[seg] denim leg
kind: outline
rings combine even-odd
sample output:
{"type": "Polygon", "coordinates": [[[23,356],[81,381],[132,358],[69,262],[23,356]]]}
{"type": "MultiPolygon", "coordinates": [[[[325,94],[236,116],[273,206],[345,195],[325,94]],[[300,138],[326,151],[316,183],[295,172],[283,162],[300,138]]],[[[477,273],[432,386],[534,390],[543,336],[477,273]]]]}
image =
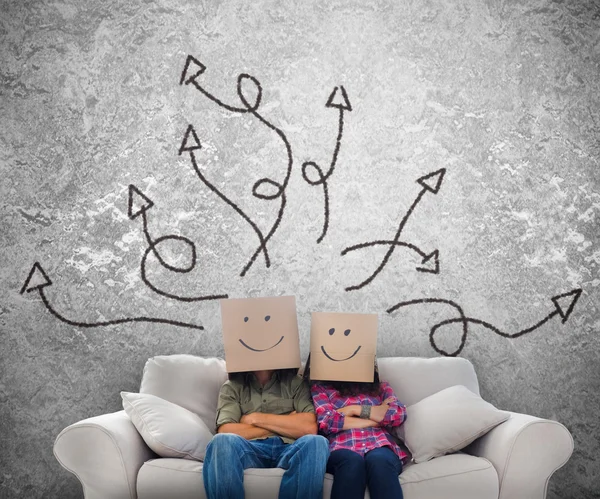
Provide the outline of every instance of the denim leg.
{"type": "Polygon", "coordinates": [[[251,468],[262,468],[271,466],[270,453],[271,444],[267,441],[272,439],[249,441],[238,435],[230,433],[217,433],[208,444],[203,466],[203,478],[207,499],[244,499],[243,476],[244,469],[251,468]]]}
{"type": "Polygon", "coordinates": [[[390,447],[380,447],[369,452],[365,455],[365,459],[367,472],[367,481],[371,499],[403,499],[403,495],[398,477],[402,470],[402,462],[390,447]]]}
{"type": "Polygon", "coordinates": [[[276,466],[285,469],[281,482],[279,492],[279,499],[322,499],[322,492],[325,469],[329,453],[329,445],[327,439],[320,435],[304,435],[294,442],[283,447],[276,466]]]}
{"type": "Polygon", "coordinates": [[[333,484],[331,494],[331,499],[364,499],[366,484],[366,470],[364,458],[359,454],[350,450],[344,449],[341,449],[331,452],[327,465],[326,471],[334,476],[333,484]]]}

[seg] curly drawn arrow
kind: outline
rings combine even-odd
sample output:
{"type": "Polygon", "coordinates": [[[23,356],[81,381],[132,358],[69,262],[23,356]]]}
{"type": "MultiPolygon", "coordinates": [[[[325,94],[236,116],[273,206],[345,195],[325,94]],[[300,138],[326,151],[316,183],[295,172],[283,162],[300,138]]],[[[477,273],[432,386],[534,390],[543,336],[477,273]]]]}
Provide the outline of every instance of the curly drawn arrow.
{"type": "Polygon", "coordinates": [[[138,189],[133,185],[129,185],[128,217],[132,220],[141,215],[143,223],[143,230],[148,246],[141,260],[141,276],[144,283],[155,292],[163,296],[180,301],[187,302],[221,299],[228,298],[227,294],[213,295],[206,295],[190,297],[186,297],[166,292],[158,288],[151,283],[147,277],[146,268],[147,259],[150,253],[153,253],[162,266],[173,272],[182,273],[186,273],[192,271],[195,267],[197,259],[196,247],[191,240],[182,236],[174,235],[162,236],[153,241],[148,229],[147,211],[154,206],[153,202],[138,189]],[[179,266],[171,265],[163,259],[157,248],[162,243],[169,240],[175,240],[184,242],[190,249],[192,257],[189,266],[179,266]]]}
{"type": "Polygon", "coordinates": [[[532,326],[521,330],[515,333],[505,333],[488,322],[466,316],[459,305],[451,300],[432,298],[418,299],[400,302],[386,310],[389,315],[401,308],[413,305],[433,303],[447,304],[453,307],[458,313],[460,317],[444,320],[434,325],[430,330],[429,339],[431,345],[434,350],[444,356],[457,356],[461,352],[465,345],[468,333],[468,323],[480,325],[505,338],[516,338],[532,332],[557,315],[561,317],[563,324],[567,321],[573,310],[582,292],[582,289],[575,289],[568,292],[555,296],[551,298],[555,308],[552,312],[532,326]],[[435,341],[435,335],[438,329],[442,327],[454,323],[462,323],[462,333],[459,347],[454,352],[448,352],[438,347],[435,341]]]}
{"type": "Polygon", "coordinates": [[[244,107],[233,106],[225,103],[204,89],[196,80],[206,71],[206,66],[189,54],[180,78],[180,84],[191,85],[216,104],[232,112],[239,113],[249,113],[256,117],[259,121],[277,134],[284,144],[287,156],[287,168],[285,177],[282,183],[276,181],[267,177],[262,178],[255,182],[252,188],[252,195],[259,199],[270,201],[281,198],[276,220],[271,228],[265,236],[243,211],[223,194],[202,175],[195,160],[193,150],[201,148],[195,131],[193,135],[195,143],[188,147],[186,143],[192,133],[189,126],[179,151],[180,156],[184,151],[189,152],[193,166],[201,181],[237,212],[245,221],[251,225],[259,237],[261,243],[239,275],[243,277],[261,252],[264,254],[266,267],[270,266],[266,245],[279,227],[285,210],[286,202],[285,192],[292,172],[293,160],[291,146],[283,131],[264,118],[258,111],[262,98],[262,88],[259,81],[253,76],[243,73],[237,76],[237,94],[244,107]],[[257,91],[252,103],[250,98],[244,95],[244,86],[245,82],[251,82],[257,91]],[[274,192],[268,193],[268,187],[275,188],[274,192]]]}
{"type": "Polygon", "coordinates": [[[144,316],[118,319],[106,321],[92,322],[82,322],[69,319],[57,312],[51,305],[45,294],[44,288],[53,284],[39,263],[35,262],[19,294],[26,292],[38,291],[39,294],[47,310],[53,315],[61,321],[73,326],[87,328],[109,326],[135,322],[146,322],[166,324],[182,327],[203,330],[203,326],[196,325],[172,320],[144,316]]]}
{"type": "Polygon", "coordinates": [[[341,253],[342,256],[359,249],[379,245],[385,245],[389,247],[383,259],[378,267],[369,277],[359,284],[345,288],[346,291],[357,290],[370,283],[383,269],[392,255],[396,247],[401,246],[411,249],[419,254],[422,258],[423,267],[418,267],[417,271],[437,274],[439,271],[439,252],[436,250],[429,254],[425,253],[416,246],[411,244],[399,241],[402,231],[410,216],[426,192],[431,192],[436,195],[439,190],[446,170],[440,169],[417,179],[417,182],[423,187],[401,221],[397,231],[393,240],[380,240],[359,244],[345,248],[341,253]]]}
{"type": "Polygon", "coordinates": [[[335,168],[343,134],[343,123],[344,111],[353,111],[344,87],[335,87],[326,104],[325,108],[336,108],[339,110],[338,131],[337,139],[329,169],[324,173],[322,168],[315,162],[309,161],[302,164],[302,176],[307,183],[313,186],[322,185],[324,194],[324,219],[323,228],[321,234],[317,239],[317,243],[321,242],[327,233],[329,222],[329,191],[327,181],[333,173],[335,168]],[[311,180],[308,175],[308,167],[312,168],[317,172],[318,180],[311,180]],[[342,97],[337,97],[339,88],[342,97]]]}
{"type": "MultiPolygon", "coordinates": [[[[265,261],[267,268],[270,267],[270,260],[266,244],[267,240],[258,226],[239,206],[230,199],[206,178],[199,166],[195,157],[194,151],[202,148],[195,131],[192,125],[189,125],[179,150],[179,156],[184,152],[189,152],[192,165],[198,177],[206,186],[239,214],[252,228],[259,238],[260,243],[260,247],[243,269],[240,275],[243,277],[260,251],[264,254],[265,261]]],[[[282,199],[284,207],[285,204],[285,194],[282,199]]]]}

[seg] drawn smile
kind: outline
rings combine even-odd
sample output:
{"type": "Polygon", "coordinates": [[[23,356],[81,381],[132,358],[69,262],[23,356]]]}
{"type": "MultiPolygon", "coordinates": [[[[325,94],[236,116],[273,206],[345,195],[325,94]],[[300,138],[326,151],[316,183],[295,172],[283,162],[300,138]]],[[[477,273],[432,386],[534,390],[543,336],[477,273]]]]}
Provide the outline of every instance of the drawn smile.
{"type": "Polygon", "coordinates": [[[344,359],[335,359],[330,356],[325,350],[323,346],[321,346],[321,349],[325,356],[331,360],[334,361],[344,361],[348,360],[352,358],[357,354],[361,347],[360,344],[358,347],[352,355],[344,359]]]}
{"type": "Polygon", "coordinates": [[[277,346],[284,338],[282,335],[278,342],[273,345],[272,346],[265,349],[257,349],[252,347],[247,344],[241,339],[239,339],[240,343],[244,346],[250,350],[257,352],[263,352],[273,348],[277,346]]]}

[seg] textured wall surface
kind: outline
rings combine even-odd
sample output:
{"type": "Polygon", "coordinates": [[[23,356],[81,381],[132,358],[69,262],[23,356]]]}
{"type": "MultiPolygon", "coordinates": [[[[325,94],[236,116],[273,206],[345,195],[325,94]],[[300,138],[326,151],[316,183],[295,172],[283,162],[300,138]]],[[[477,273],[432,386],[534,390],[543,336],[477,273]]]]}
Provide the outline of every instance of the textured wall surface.
{"type": "Polygon", "coordinates": [[[379,312],[378,355],[433,356],[456,353],[474,362],[484,397],[499,407],[557,420],[567,425],[575,440],[574,455],[549,483],[549,498],[600,498],[600,336],[600,240],[600,8],[596,2],[371,0],[317,2],[140,0],[114,2],[0,0],[0,173],[1,177],[0,288],[0,496],[10,498],[81,498],[79,481],[59,466],[52,453],[53,440],[62,428],[82,418],[121,409],[119,390],[136,391],[147,357],[175,352],[223,356],[218,305],[210,296],[226,294],[232,297],[293,294],[297,297],[302,355],[308,354],[310,311],[379,312]]]}

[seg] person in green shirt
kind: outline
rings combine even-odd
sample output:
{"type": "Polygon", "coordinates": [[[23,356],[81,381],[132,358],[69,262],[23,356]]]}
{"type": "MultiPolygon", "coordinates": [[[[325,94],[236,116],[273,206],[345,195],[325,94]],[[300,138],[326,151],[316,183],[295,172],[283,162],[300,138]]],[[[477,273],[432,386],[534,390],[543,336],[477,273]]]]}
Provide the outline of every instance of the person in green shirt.
{"type": "Polygon", "coordinates": [[[279,498],[317,499],[322,497],[323,481],[329,452],[327,438],[317,434],[316,416],[308,384],[297,373],[298,369],[281,369],[277,370],[261,370],[229,374],[229,380],[224,383],[220,391],[216,419],[217,433],[208,445],[203,468],[204,484],[208,499],[244,499],[243,470],[249,468],[285,468],[279,491],[279,498]]]}

